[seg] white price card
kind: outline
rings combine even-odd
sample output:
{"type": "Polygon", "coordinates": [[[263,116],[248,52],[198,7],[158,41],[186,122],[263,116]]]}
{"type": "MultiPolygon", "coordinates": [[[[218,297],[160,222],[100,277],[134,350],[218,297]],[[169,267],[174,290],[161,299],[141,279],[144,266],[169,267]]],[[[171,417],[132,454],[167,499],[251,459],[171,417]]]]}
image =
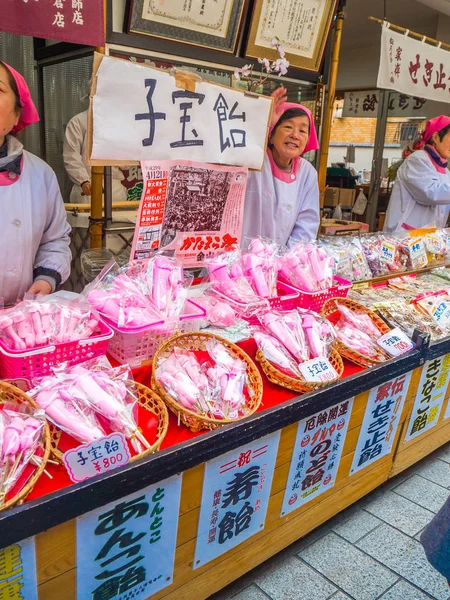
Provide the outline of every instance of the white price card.
{"type": "Polygon", "coordinates": [[[303,363],[299,364],[299,368],[306,382],[327,382],[332,381],[338,378],[338,374],[327,358],[319,357],[310,360],[303,363]]]}
{"type": "Polygon", "coordinates": [[[124,434],[116,432],[87,444],[83,444],[73,449],[68,450],[63,457],[63,461],[70,477],[73,482],[80,482],[99,474],[112,470],[129,462],[131,456],[124,434]]]}
{"type": "Polygon", "coordinates": [[[394,357],[398,356],[411,350],[415,347],[413,343],[400,328],[397,327],[381,337],[377,341],[378,345],[391,356],[394,357]]]}

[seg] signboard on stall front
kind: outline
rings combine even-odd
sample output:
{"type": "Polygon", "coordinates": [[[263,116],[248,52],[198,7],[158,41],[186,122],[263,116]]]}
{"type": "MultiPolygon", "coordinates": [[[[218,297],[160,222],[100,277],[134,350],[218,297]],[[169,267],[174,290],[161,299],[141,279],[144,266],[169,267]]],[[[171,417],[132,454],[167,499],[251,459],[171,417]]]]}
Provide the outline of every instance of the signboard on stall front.
{"type": "Polygon", "coordinates": [[[154,161],[141,163],[144,182],[144,188],[139,208],[131,254],[132,259],[148,258],[156,250],[174,251],[175,257],[187,267],[194,267],[202,264],[205,259],[232,248],[240,241],[242,227],[246,186],[248,173],[247,168],[212,165],[187,161],[154,161]]]}
{"type": "Polygon", "coordinates": [[[29,538],[13,545],[7,547],[0,550],[0,599],[14,599],[37,600],[38,596],[37,587],[35,543],[34,538],[29,538]]]}
{"type": "Polygon", "coordinates": [[[22,35],[92,46],[105,46],[104,18],[104,0],[0,0],[1,31],[22,35]]]}
{"type": "Polygon", "coordinates": [[[181,475],[176,475],[77,518],[77,600],[94,599],[125,600],[129,598],[136,600],[143,600],[172,584],[181,488],[181,475]]]}
{"type": "Polygon", "coordinates": [[[352,475],[377,461],[391,452],[408,390],[412,372],[408,372],[371,390],[369,396],[354,455],[350,473],[352,475]]]}
{"type": "Polygon", "coordinates": [[[281,516],[284,516],[332,488],[334,486],[349,423],[354,399],[352,398],[305,419],[298,423],[297,434],[291,460],[289,473],[282,507],[281,516]]]}
{"type": "MultiPolygon", "coordinates": [[[[342,117],[359,118],[377,118],[378,109],[380,100],[380,94],[379,90],[367,90],[365,91],[354,91],[346,92],[344,96],[344,104],[342,113],[342,117]]],[[[427,100],[395,92],[391,92],[389,96],[388,113],[389,117],[419,118],[426,115],[426,110],[427,100]]]]}
{"type": "Polygon", "coordinates": [[[426,362],[423,366],[420,380],[411,416],[409,421],[405,438],[405,442],[409,441],[422,434],[437,425],[445,398],[450,376],[450,354],[426,362]]]}
{"type": "Polygon", "coordinates": [[[123,165],[131,162],[151,160],[193,160],[205,163],[242,166],[258,170],[262,168],[265,155],[268,126],[272,108],[272,98],[239,91],[203,80],[195,74],[179,71],[170,72],[110,57],[95,55],[93,88],[90,115],[91,164],[104,165],[123,165]]]}
{"type": "Polygon", "coordinates": [[[442,102],[450,103],[450,52],[404,35],[393,31],[387,27],[382,26],[380,64],[377,83],[377,88],[394,90],[415,97],[442,102]]]}
{"type": "Polygon", "coordinates": [[[268,506],[280,435],[279,431],[223,455],[206,463],[203,484],[203,488],[194,564],[195,569],[209,562],[263,530],[268,506]]]}

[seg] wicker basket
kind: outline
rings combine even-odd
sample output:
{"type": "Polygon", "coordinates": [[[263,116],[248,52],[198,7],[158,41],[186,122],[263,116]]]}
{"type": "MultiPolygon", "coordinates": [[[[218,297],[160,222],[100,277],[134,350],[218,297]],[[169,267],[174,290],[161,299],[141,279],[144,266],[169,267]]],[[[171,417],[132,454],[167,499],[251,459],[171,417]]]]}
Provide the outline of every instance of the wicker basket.
{"type": "MultiPolygon", "coordinates": [[[[14,496],[1,505],[0,503],[0,511],[5,510],[17,504],[22,504],[28,495],[33,489],[39,478],[43,472],[50,454],[51,447],[50,432],[47,421],[44,425],[43,439],[41,445],[43,452],[40,465],[35,467],[31,476],[21,490],[14,496]]],[[[29,397],[17,387],[6,382],[0,381],[0,404],[5,404],[9,402],[17,404],[27,404],[25,405],[36,407],[32,399],[29,397]]]]}
{"type": "Polygon", "coordinates": [[[262,378],[255,364],[243,350],[234,344],[214,334],[203,332],[194,332],[174,336],[162,344],[157,350],[153,359],[152,382],[152,387],[164,401],[173,413],[193,432],[197,432],[203,429],[215,429],[225,424],[234,423],[236,419],[217,419],[191,411],[176,402],[173,397],[169,395],[157,379],[155,375],[160,358],[169,356],[173,349],[178,348],[193,351],[205,351],[207,342],[211,340],[221,343],[235,358],[239,359],[247,364],[247,377],[248,381],[247,388],[250,392],[247,404],[248,412],[246,416],[254,413],[260,405],[262,399],[263,387],[262,378]]]}
{"type": "MultiPolygon", "coordinates": [[[[150,447],[139,454],[131,457],[130,462],[151,454],[159,450],[162,443],[168,431],[169,419],[168,411],[166,406],[162,399],[154,392],[146,386],[137,382],[133,381],[134,386],[136,387],[138,404],[156,416],[158,420],[156,440],[150,447]]],[[[61,437],[61,430],[52,424],[51,429],[51,449],[54,456],[61,463],[64,452],[57,448],[61,437]]]]}
{"type": "Polygon", "coordinates": [[[341,378],[344,371],[344,365],[341,357],[337,351],[333,349],[329,357],[330,362],[338,374],[338,376],[335,380],[326,382],[306,382],[304,379],[291,377],[281,371],[266,359],[261,350],[257,351],[256,357],[269,381],[282,387],[302,393],[306,393],[328,385],[341,378]]]}
{"type": "MultiPolygon", "coordinates": [[[[367,314],[383,336],[391,330],[381,318],[375,313],[369,309],[358,303],[346,298],[333,298],[326,301],[321,310],[321,314],[328,319],[337,312],[337,304],[345,306],[354,312],[367,314]]],[[[341,356],[360,366],[365,368],[380,364],[390,359],[389,355],[379,348],[379,354],[385,357],[383,360],[378,360],[360,353],[343,344],[340,340],[336,339],[335,347],[341,356]]]]}

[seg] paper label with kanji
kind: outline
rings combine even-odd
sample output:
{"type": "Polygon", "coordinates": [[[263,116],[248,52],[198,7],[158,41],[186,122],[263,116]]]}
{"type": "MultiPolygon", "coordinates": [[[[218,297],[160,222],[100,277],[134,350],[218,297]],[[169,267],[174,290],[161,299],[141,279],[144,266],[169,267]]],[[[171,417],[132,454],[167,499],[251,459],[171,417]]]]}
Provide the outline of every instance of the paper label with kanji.
{"type": "Polygon", "coordinates": [[[194,564],[195,569],[209,562],[264,529],[265,522],[280,436],[280,430],[270,435],[240,447],[206,463],[204,475],[201,505],[194,564]]]}
{"type": "Polygon", "coordinates": [[[412,371],[400,376],[372,389],[369,395],[350,471],[350,476],[372,464],[391,452],[411,379],[412,371]]]}
{"type": "Polygon", "coordinates": [[[127,464],[131,457],[125,436],[121,433],[116,432],[87,444],[83,444],[73,449],[68,450],[63,456],[63,461],[70,477],[73,482],[80,482],[96,475],[101,474],[127,464]]]}
{"type": "Polygon", "coordinates": [[[383,262],[390,262],[394,260],[395,250],[396,249],[394,245],[385,241],[381,246],[380,260],[383,262]]]}
{"type": "Polygon", "coordinates": [[[354,399],[352,398],[323,411],[304,419],[298,423],[297,433],[292,455],[282,508],[281,516],[284,516],[332,488],[335,483],[349,423],[354,399]]]}
{"type": "Polygon", "coordinates": [[[77,600],[130,600],[143,600],[152,596],[172,583],[173,576],[182,476],[176,475],[81,516],[77,520],[77,600]]]}
{"type": "Polygon", "coordinates": [[[405,353],[415,348],[413,343],[400,328],[396,327],[388,333],[377,339],[377,344],[392,357],[395,357],[405,353]]]}
{"type": "Polygon", "coordinates": [[[426,362],[423,366],[421,376],[416,395],[412,412],[409,421],[405,438],[406,442],[422,434],[437,425],[445,398],[450,376],[450,354],[426,362]]]}
{"type": "Polygon", "coordinates": [[[319,357],[299,364],[299,369],[306,382],[327,382],[336,380],[338,378],[338,374],[327,358],[319,357]]]}
{"type": "Polygon", "coordinates": [[[5,600],[10,599],[37,600],[38,596],[37,589],[36,562],[35,542],[33,538],[29,538],[0,550],[0,598],[5,600]]]}

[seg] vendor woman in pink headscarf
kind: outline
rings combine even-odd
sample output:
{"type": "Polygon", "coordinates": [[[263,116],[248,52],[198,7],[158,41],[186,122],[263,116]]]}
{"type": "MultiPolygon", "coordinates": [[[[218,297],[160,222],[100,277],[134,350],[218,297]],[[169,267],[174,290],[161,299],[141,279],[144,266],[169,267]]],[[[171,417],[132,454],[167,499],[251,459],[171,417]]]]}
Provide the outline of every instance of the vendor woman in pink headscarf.
{"type": "Polygon", "coordinates": [[[0,220],[2,227],[0,242],[0,296],[6,304],[13,304],[27,292],[38,294],[47,294],[55,290],[56,286],[66,280],[70,273],[71,252],[69,246],[70,227],[67,222],[65,210],[55,173],[44,161],[25,150],[14,134],[40,120],[24,78],[7,64],[0,61],[0,220]]]}
{"type": "Polygon", "coordinates": [[[317,172],[311,164],[301,157],[304,153],[319,149],[313,118],[310,111],[302,105],[286,102],[286,88],[279,88],[271,95],[274,99],[274,107],[271,127],[269,131],[268,147],[262,172],[250,172],[247,187],[242,238],[244,246],[249,238],[260,236],[272,239],[282,245],[292,246],[297,240],[310,241],[316,237],[320,221],[318,179],[317,172]]]}
{"type": "Polygon", "coordinates": [[[448,169],[448,161],[450,157],[450,116],[439,116],[427,122],[422,138],[421,148],[408,157],[398,170],[385,220],[384,231],[393,232],[433,225],[440,228],[445,227],[450,209],[450,173],[448,169]]]}

